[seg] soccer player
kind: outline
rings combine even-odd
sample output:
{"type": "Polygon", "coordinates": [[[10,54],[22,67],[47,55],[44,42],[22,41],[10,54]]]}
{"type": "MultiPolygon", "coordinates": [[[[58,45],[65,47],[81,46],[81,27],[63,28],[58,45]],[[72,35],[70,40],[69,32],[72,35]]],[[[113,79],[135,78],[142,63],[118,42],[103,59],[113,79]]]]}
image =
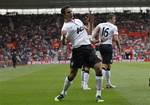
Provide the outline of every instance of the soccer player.
{"type": "Polygon", "coordinates": [[[16,68],[16,64],[17,60],[16,56],[16,52],[17,51],[13,50],[11,55],[12,55],[13,68],[16,68]]]}
{"type": "MultiPolygon", "coordinates": [[[[89,73],[90,67],[86,66],[88,65],[83,65],[81,72],[81,88],[84,90],[91,90],[91,87],[90,89],[88,85],[89,77],[89,73]]],[[[85,16],[84,21],[85,19],[84,24],[85,22],[87,32],[89,36],[90,39],[91,37],[93,26],[93,16],[91,15],[91,11],[89,11],[89,14],[85,16]]]]}
{"type": "Polygon", "coordinates": [[[95,69],[96,79],[96,100],[97,102],[101,102],[105,101],[101,99],[101,95],[102,81],[101,64],[101,61],[97,57],[95,54],[94,50],[91,46],[91,43],[88,37],[88,35],[85,29],[84,25],[82,21],[78,19],[75,19],[73,16],[72,10],[70,6],[66,6],[61,9],[61,14],[63,15],[64,19],[64,23],[62,29],[62,37],[61,39],[65,38],[71,42],[72,44],[73,49],[72,50],[72,57],[70,63],[70,74],[66,77],[64,81],[64,85],[62,90],[60,94],[53,100],[57,101],[61,101],[66,96],[68,88],[70,87],[72,81],[73,81],[77,74],[79,68],[80,68],[85,64],[86,64],[90,67],[92,67],[95,69]]]}
{"type": "Polygon", "coordinates": [[[110,69],[111,70],[112,59],[112,55],[113,51],[112,46],[113,38],[115,42],[118,47],[120,53],[121,52],[121,48],[119,39],[118,34],[118,29],[116,25],[115,24],[116,20],[116,16],[113,14],[109,14],[107,17],[107,22],[98,24],[94,30],[93,29],[92,35],[92,39],[95,40],[96,40],[95,38],[98,34],[100,44],[99,48],[100,54],[101,52],[103,67],[101,68],[105,70],[106,86],[106,88],[114,88],[117,86],[113,85],[112,85],[110,77],[111,75],[110,69]]]}

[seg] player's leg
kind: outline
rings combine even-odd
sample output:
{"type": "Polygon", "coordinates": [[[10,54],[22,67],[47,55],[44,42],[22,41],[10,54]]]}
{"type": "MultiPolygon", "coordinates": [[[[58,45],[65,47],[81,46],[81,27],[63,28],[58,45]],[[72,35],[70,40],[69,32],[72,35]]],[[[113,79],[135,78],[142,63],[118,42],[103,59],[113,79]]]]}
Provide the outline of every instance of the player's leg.
{"type": "Polygon", "coordinates": [[[90,89],[88,85],[89,77],[89,72],[90,68],[86,66],[83,66],[82,70],[81,73],[82,71],[81,75],[82,81],[81,80],[82,85],[81,85],[83,90],[91,90],[91,87],[90,89]]]}
{"type": "Polygon", "coordinates": [[[93,67],[94,68],[96,77],[95,76],[96,80],[96,101],[98,102],[102,102],[105,101],[101,99],[102,97],[102,80],[103,82],[102,77],[102,72],[101,65],[102,67],[101,62],[101,61],[97,56],[94,50],[92,51],[94,52],[90,51],[92,52],[90,56],[89,55],[89,60],[88,67],[93,67]]]}
{"type": "Polygon", "coordinates": [[[73,81],[77,74],[78,70],[78,68],[81,68],[84,63],[83,64],[84,60],[82,54],[84,54],[81,50],[80,52],[80,48],[76,48],[78,49],[73,49],[72,57],[70,63],[70,73],[66,79],[65,79],[63,88],[60,94],[60,96],[59,94],[56,98],[55,96],[55,101],[59,101],[63,99],[65,96],[69,87],[70,87],[71,83],[71,81],[73,81]]]}
{"type": "Polygon", "coordinates": [[[14,59],[12,60],[13,64],[13,68],[16,68],[16,60],[14,59]]]}
{"type": "Polygon", "coordinates": [[[81,88],[83,88],[84,78],[84,67],[83,65],[81,72],[81,88]]]}
{"type": "Polygon", "coordinates": [[[64,85],[62,90],[60,94],[56,97],[55,98],[54,100],[57,101],[62,101],[60,100],[64,99],[65,95],[66,96],[68,88],[69,88],[71,84],[71,80],[72,82],[76,76],[78,70],[76,69],[71,68],[69,76],[66,77],[64,81],[64,85]]]}
{"type": "Polygon", "coordinates": [[[103,81],[101,67],[101,63],[97,63],[94,65],[94,69],[96,73],[96,101],[98,102],[102,102],[105,101],[101,99],[102,97],[102,83],[103,81]]]}
{"type": "Polygon", "coordinates": [[[113,85],[111,83],[111,72],[110,72],[112,61],[112,45],[108,44],[109,45],[105,44],[107,45],[101,45],[99,49],[103,59],[102,61],[103,63],[103,72],[105,73],[103,73],[106,80],[106,88],[113,88],[117,87],[113,85]]]}
{"type": "Polygon", "coordinates": [[[110,88],[109,87],[111,84],[111,80],[110,79],[111,75],[110,70],[110,66],[108,70],[108,64],[104,64],[105,66],[105,74],[106,84],[106,88],[110,88]]]}
{"type": "MultiPolygon", "coordinates": [[[[108,82],[109,78],[108,80],[108,75],[106,76],[107,73],[106,73],[108,66],[108,65],[103,63],[102,65],[102,69],[103,79],[107,80],[106,81],[107,84],[108,82]]],[[[104,63],[104,60],[103,61],[104,63]]]]}
{"type": "Polygon", "coordinates": [[[116,88],[116,86],[111,83],[111,70],[110,72],[111,68],[111,64],[108,64],[107,68],[105,72],[106,82],[106,88],[116,88]]]}
{"type": "Polygon", "coordinates": [[[105,79],[105,73],[106,69],[104,68],[106,68],[105,64],[102,64],[102,71],[103,79],[105,79]]]}

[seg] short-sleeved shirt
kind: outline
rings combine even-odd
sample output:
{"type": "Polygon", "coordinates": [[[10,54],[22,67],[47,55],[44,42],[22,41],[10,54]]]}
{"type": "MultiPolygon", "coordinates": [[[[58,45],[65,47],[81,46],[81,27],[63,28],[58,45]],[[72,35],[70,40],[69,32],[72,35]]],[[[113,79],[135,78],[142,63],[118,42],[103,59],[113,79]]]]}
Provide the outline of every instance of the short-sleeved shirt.
{"type": "Polygon", "coordinates": [[[100,23],[97,27],[101,28],[100,29],[99,36],[101,43],[98,49],[99,49],[100,52],[103,60],[101,61],[105,64],[111,64],[112,62],[112,52],[113,54],[112,47],[112,40],[114,35],[118,35],[118,30],[117,26],[109,22],[105,22],[107,23],[100,23]]]}
{"type": "Polygon", "coordinates": [[[114,35],[118,35],[118,30],[117,26],[109,22],[105,22],[107,23],[100,23],[97,27],[101,28],[100,29],[99,35],[100,37],[99,36],[101,43],[102,44],[112,44],[112,40],[114,35]]]}
{"type": "Polygon", "coordinates": [[[87,45],[91,44],[91,43],[89,39],[88,35],[85,29],[83,22],[78,19],[72,19],[71,21],[67,22],[64,23],[62,29],[62,31],[66,31],[67,33],[66,37],[71,41],[72,45],[73,48],[77,48],[83,45],[87,45]]]}

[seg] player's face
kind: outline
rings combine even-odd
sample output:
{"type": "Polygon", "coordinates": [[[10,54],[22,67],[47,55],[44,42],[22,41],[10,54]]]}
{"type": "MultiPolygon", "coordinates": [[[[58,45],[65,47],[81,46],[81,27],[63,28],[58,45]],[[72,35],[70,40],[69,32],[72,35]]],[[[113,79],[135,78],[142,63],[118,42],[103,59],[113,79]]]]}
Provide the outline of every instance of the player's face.
{"type": "Polygon", "coordinates": [[[65,17],[69,19],[73,18],[73,14],[71,8],[67,8],[65,11],[65,17]]]}
{"type": "Polygon", "coordinates": [[[116,17],[114,15],[112,18],[112,23],[115,24],[116,22],[116,17]]]}

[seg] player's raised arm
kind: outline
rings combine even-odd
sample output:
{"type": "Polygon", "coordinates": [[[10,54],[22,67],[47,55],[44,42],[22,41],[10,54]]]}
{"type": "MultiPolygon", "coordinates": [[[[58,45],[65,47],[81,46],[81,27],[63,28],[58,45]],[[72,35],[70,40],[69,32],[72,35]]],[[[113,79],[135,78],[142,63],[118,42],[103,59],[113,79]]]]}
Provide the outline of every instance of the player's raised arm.
{"type": "Polygon", "coordinates": [[[87,29],[88,35],[90,35],[92,34],[93,26],[94,18],[92,14],[91,15],[91,11],[89,11],[89,13],[87,17],[87,25],[88,31],[87,29]]]}

